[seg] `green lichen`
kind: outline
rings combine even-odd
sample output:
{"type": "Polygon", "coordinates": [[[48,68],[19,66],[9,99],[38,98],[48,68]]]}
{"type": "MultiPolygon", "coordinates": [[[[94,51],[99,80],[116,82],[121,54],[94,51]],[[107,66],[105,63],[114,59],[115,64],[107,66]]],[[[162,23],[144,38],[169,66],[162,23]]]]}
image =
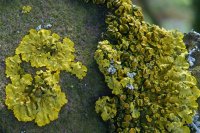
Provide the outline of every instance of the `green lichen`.
{"type": "Polygon", "coordinates": [[[68,38],[64,38],[62,42],[59,41],[60,37],[56,33],[51,34],[51,31],[42,29],[43,30],[37,31],[32,29],[29,34],[24,37],[19,45],[16,49],[15,55],[12,57],[7,57],[6,62],[6,75],[11,79],[11,83],[6,86],[6,100],[5,102],[9,109],[13,110],[15,117],[20,121],[30,121],[35,120],[38,126],[43,126],[58,118],[58,114],[62,106],[67,103],[65,93],[61,92],[61,88],[59,84],[60,79],[59,76],[61,69],[76,75],[81,80],[86,74],[87,68],[79,62],[75,62],[74,50],[74,43],[68,38]],[[32,67],[37,68],[42,68],[45,70],[36,71],[36,73],[27,73],[23,70],[21,66],[22,62],[30,62],[32,67]]]}
{"type": "MultiPolygon", "coordinates": [[[[99,42],[98,48],[95,54],[95,58],[99,66],[100,71],[104,74],[106,83],[113,93],[117,110],[115,117],[102,116],[102,111],[98,111],[99,103],[105,98],[97,100],[96,105],[97,113],[101,113],[102,119],[111,121],[112,132],[132,132],[191,132],[186,125],[192,123],[192,119],[198,106],[196,99],[200,96],[200,92],[196,85],[196,80],[188,70],[189,64],[185,58],[188,53],[186,47],[183,42],[183,35],[177,31],[168,31],[155,25],[150,25],[143,20],[143,16],[139,8],[133,5],[131,0],[93,0],[93,3],[98,4],[104,4],[110,10],[105,21],[107,25],[106,35],[103,41],[99,42]]],[[[108,107],[105,103],[105,109],[108,107]]]]}

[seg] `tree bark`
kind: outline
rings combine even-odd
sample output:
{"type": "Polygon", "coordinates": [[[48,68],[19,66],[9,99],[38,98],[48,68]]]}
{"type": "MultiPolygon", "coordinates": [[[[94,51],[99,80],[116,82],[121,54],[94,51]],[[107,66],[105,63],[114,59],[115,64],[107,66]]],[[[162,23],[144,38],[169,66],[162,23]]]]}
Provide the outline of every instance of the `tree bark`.
{"type": "MultiPolygon", "coordinates": [[[[190,70],[192,74],[196,77],[197,83],[197,85],[200,89],[200,57],[199,59],[200,55],[200,34],[198,32],[192,31],[184,35],[184,39],[183,40],[189,52],[187,59],[188,61],[189,57],[188,59],[189,56],[195,59],[194,63],[193,61],[194,65],[192,66],[190,66],[190,70]]],[[[200,101],[199,102],[200,104],[200,101]]]]}

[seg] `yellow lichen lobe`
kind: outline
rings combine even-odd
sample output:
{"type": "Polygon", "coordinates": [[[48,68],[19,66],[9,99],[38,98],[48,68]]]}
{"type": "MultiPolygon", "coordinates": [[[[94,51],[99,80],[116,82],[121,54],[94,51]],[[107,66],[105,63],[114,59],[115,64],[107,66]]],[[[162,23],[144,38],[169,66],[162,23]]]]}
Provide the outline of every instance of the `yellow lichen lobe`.
{"type": "Polygon", "coordinates": [[[60,35],[53,33],[52,35],[51,31],[42,29],[43,30],[38,31],[31,29],[28,35],[24,37],[19,45],[16,49],[14,57],[6,57],[6,73],[7,77],[11,79],[11,83],[6,86],[6,98],[5,103],[9,109],[13,110],[15,117],[20,121],[30,121],[35,120],[38,126],[43,126],[58,118],[59,111],[60,111],[62,106],[66,104],[68,100],[66,98],[65,93],[62,92],[59,84],[61,71],[66,71],[76,75],[78,79],[82,79],[86,76],[87,68],[80,62],[75,62],[74,50],[74,43],[68,38],[64,38],[62,42],[60,40],[60,35]],[[23,67],[22,63],[29,62],[33,68],[37,68],[35,73],[30,73],[26,72],[23,67]]]}
{"type": "Polygon", "coordinates": [[[27,5],[28,6],[23,6],[22,9],[22,13],[27,14],[31,12],[32,8],[31,6],[27,5]]]}

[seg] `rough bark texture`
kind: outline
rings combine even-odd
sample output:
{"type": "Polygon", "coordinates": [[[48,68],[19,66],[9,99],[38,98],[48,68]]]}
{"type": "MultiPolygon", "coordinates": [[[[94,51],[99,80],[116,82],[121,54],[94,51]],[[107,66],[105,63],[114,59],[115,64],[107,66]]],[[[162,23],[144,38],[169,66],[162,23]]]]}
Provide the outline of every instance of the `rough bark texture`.
{"type": "Polygon", "coordinates": [[[196,78],[198,83],[198,87],[200,87],[200,57],[199,59],[200,53],[200,34],[194,31],[192,31],[190,32],[186,34],[185,33],[184,40],[184,41],[189,52],[193,49],[197,49],[195,51],[191,53],[191,55],[194,59],[195,57],[195,60],[194,65],[190,67],[190,70],[192,73],[196,78]]]}

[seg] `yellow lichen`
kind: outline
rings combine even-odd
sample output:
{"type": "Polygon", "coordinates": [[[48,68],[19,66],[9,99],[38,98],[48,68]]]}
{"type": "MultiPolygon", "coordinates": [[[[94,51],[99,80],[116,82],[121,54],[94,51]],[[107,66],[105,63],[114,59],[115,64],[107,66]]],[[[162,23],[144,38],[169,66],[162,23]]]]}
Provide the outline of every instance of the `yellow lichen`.
{"type": "MultiPolygon", "coordinates": [[[[105,40],[99,42],[98,48],[95,54],[95,58],[99,66],[100,71],[104,74],[106,83],[114,95],[117,112],[114,118],[105,117],[110,120],[112,127],[112,132],[188,132],[190,131],[187,125],[191,123],[196,110],[198,106],[196,99],[200,96],[200,92],[196,85],[196,80],[188,70],[189,65],[185,58],[188,53],[186,47],[183,42],[183,34],[177,31],[168,31],[157,26],[146,23],[143,18],[140,8],[133,5],[131,0],[93,0],[93,3],[98,4],[105,4],[109,10],[109,13],[106,18],[107,30],[105,40]]],[[[95,103],[99,106],[99,100],[95,103]]],[[[101,113],[98,110],[97,113],[101,113]]],[[[105,105],[106,110],[107,105],[105,105]]]]}
{"type": "Polygon", "coordinates": [[[101,113],[101,116],[104,121],[107,121],[109,119],[114,118],[117,112],[116,106],[114,102],[116,101],[113,99],[111,99],[107,96],[105,96],[103,97],[96,102],[96,106],[95,109],[97,113],[101,113]]]}
{"type": "Polygon", "coordinates": [[[59,111],[63,105],[67,103],[66,95],[61,90],[59,83],[60,79],[59,78],[60,71],[63,70],[71,73],[76,75],[80,79],[86,76],[87,68],[80,62],[75,62],[74,50],[74,43],[68,38],[64,38],[62,43],[60,40],[60,36],[54,33],[53,34],[48,30],[43,30],[37,31],[32,29],[29,34],[24,37],[19,45],[16,49],[15,53],[17,54],[12,57],[6,57],[6,75],[11,79],[11,83],[6,86],[6,99],[5,103],[9,109],[13,110],[15,117],[20,121],[30,121],[34,120],[39,126],[43,126],[58,118],[59,111]],[[28,73],[21,67],[23,62],[30,62],[31,66],[38,69],[41,68],[42,70],[38,71],[38,70],[34,73],[28,73]]]}
{"type": "Polygon", "coordinates": [[[31,12],[32,8],[31,6],[27,5],[28,6],[23,6],[22,9],[22,13],[27,14],[31,12]]]}

